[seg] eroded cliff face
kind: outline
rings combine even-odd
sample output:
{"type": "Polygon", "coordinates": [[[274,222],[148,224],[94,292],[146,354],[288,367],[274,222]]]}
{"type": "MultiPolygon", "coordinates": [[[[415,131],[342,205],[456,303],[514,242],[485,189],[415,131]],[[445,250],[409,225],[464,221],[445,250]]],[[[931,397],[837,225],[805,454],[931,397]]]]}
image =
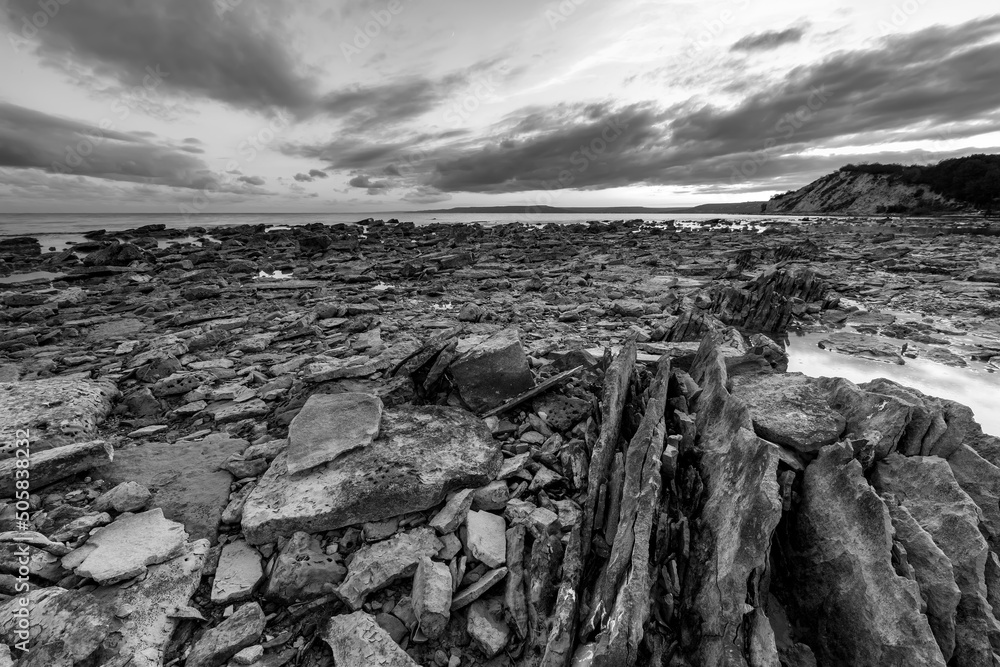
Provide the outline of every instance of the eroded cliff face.
{"type": "Polygon", "coordinates": [[[852,172],[837,171],[821,178],[798,190],[775,197],[766,204],[763,213],[841,213],[861,215],[870,215],[924,210],[949,211],[969,211],[966,205],[933,192],[925,186],[904,183],[890,176],[852,172]]]}

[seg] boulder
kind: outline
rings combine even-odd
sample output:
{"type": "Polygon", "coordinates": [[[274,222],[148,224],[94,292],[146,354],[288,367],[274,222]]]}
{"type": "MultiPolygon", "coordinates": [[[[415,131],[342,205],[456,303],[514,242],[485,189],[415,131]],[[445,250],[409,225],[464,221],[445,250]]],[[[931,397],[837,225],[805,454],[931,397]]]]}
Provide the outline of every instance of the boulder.
{"type": "Polygon", "coordinates": [[[903,435],[910,419],[912,409],[911,405],[893,396],[866,391],[844,378],[819,378],[818,385],[828,392],[828,400],[832,408],[841,414],[846,420],[846,436],[852,439],[867,439],[874,447],[876,460],[884,458],[894,451],[903,435]]]}
{"type": "Polygon", "coordinates": [[[808,624],[807,644],[815,651],[818,663],[876,667],[883,665],[945,665],[945,660],[922,610],[918,583],[897,575],[892,566],[892,527],[888,510],[882,500],[868,484],[848,442],[826,446],[805,471],[802,502],[799,508],[793,542],[799,546],[791,559],[791,591],[801,620],[808,624]]]}
{"type": "MultiPolygon", "coordinates": [[[[112,382],[104,381],[56,378],[0,383],[0,432],[13,435],[19,431],[27,431],[33,453],[87,438],[95,433],[96,428],[110,412],[114,401],[119,397],[118,389],[112,382]]],[[[0,460],[12,454],[3,447],[10,442],[4,442],[0,447],[0,460]]]]}
{"type": "Polygon", "coordinates": [[[287,454],[281,454],[275,459],[246,502],[241,523],[250,544],[262,544],[299,531],[313,533],[371,521],[377,521],[432,507],[441,502],[450,490],[481,486],[492,480],[500,469],[502,456],[485,423],[463,410],[434,406],[398,408],[384,411],[380,435],[369,446],[343,454],[333,462],[296,475],[287,472],[287,454]]]}
{"type": "Polygon", "coordinates": [[[899,452],[906,455],[935,456],[947,459],[967,438],[982,433],[970,408],[956,402],[927,395],[884,378],[880,378],[858,386],[863,390],[894,397],[910,406],[911,416],[898,446],[899,452]]]}
{"type": "Polygon", "coordinates": [[[330,619],[322,635],[323,640],[331,647],[335,664],[340,667],[420,667],[396,643],[388,633],[378,625],[371,615],[359,611],[351,614],[335,616],[330,619]]]}
{"type": "Polygon", "coordinates": [[[732,378],[733,393],[747,404],[753,424],[754,431],[762,438],[806,454],[815,454],[824,446],[837,441],[845,430],[846,421],[842,415],[830,407],[826,392],[817,379],[797,373],[757,374],[739,375],[732,378]]]}
{"type": "MultiPolygon", "coordinates": [[[[50,484],[81,472],[99,467],[111,461],[114,454],[113,447],[104,441],[75,443],[41,451],[37,453],[32,452],[28,458],[31,490],[36,491],[50,484]]],[[[19,459],[15,457],[0,461],[0,497],[13,497],[16,490],[17,475],[19,459]]]]}
{"type": "Polygon", "coordinates": [[[412,576],[423,558],[436,555],[444,546],[431,529],[424,527],[405,533],[401,533],[385,541],[363,546],[355,553],[350,565],[347,577],[335,593],[350,607],[355,610],[360,609],[367,595],[384,587],[401,578],[412,576]]]}
{"type": "Polygon", "coordinates": [[[289,426],[289,444],[287,450],[287,470],[293,475],[332,461],[344,453],[370,445],[378,434],[383,408],[382,402],[377,396],[360,393],[343,393],[339,394],[312,394],[289,426]]]}
{"type": "Polygon", "coordinates": [[[456,358],[451,362],[448,371],[463,401],[472,410],[479,413],[488,411],[529,390],[535,385],[518,331],[509,327],[480,340],[464,340],[459,342],[456,358]]]}
{"type": "Polygon", "coordinates": [[[955,650],[952,660],[956,665],[993,665],[993,654],[1000,646],[1000,627],[987,600],[986,567],[989,551],[987,543],[979,529],[979,509],[958,484],[946,460],[936,457],[907,457],[895,454],[876,465],[872,481],[881,494],[893,494],[950,560],[961,595],[955,622],[956,634],[955,650]]]}
{"type": "Polygon", "coordinates": [[[821,349],[828,349],[843,354],[871,360],[900,365],[904,365],[904,360],[901,354],[902,347],[898,341],[878,336],[856,333],[838,331],[830,334],[818,343],[821,349]]]}
{"type": "Polygon", "coordinates": [[[143,509],[149,504],[152,496],[146,487],[133,481],[121,483],[99,496],[91,508],[94,512],[104,512],[110,510],[118,513],[133,512],[143,509]]]}
{"type": "Polygon", "coordinates": [[[124,515],[112,523],[95,531],[85,544],[64,557],[62,563],[65,568],[74,570],[79,576],[92,578],[102,584],[112,584],[143,574],[149,566],[173,558],[183,550],[187,535],[182,525],[164,518],[162,510],[157,508],[138,514],[124,515]]]}

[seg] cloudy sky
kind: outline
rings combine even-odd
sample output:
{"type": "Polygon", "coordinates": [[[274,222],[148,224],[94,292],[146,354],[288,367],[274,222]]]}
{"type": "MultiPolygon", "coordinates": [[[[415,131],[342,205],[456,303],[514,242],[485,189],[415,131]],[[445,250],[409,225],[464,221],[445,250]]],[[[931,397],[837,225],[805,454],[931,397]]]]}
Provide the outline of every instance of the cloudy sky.
{"type": "Polygon", "coordinates": [[[974,152],[1000,152],[1000,10],[981,0],[832,0],[807,5],[797,0],[502,0],[0,0],[0,212],[195,211],[387,211],[472,205],[661,206],[757,200],[800,186],[850,161],[926,162],[974,152]]]}

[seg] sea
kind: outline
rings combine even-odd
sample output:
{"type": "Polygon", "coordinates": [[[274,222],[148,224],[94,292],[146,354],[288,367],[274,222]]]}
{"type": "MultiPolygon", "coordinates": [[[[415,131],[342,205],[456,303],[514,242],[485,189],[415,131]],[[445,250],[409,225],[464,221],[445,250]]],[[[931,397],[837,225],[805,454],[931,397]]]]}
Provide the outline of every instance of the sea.
{"type": "Polygon", "coordinates": [[[218,227],[265,224],[270,227],[297,226],[315,223],[333,224],[342,223],[358,223],[368,219],[397,220],[422,225],[445,223],[477,223],[488,226],[519,222],[536,225],[584,223],[593,220],[616,220],[641,219],[652,222],[673,220],[679,224],[686,223],[693,227],[711,220],[727,220],[736,228],[750,226],[762,231],[767,222],[779,219],[774,216],[710,214],[566,214],[550,213],[530,214],[498,213],[494,214],[388,211],[372,213],[240,213],[186,215],[149,213],[127,214],[0,214],[0,238],[16,236],[30,236],[38,239],[44,251],[59,250],[83,241],[85,232],[104,229],[108,232],[128,230],[151,224],[162,224],[169,228],[184,229],[199,226],[208,230],[218,227]]]}

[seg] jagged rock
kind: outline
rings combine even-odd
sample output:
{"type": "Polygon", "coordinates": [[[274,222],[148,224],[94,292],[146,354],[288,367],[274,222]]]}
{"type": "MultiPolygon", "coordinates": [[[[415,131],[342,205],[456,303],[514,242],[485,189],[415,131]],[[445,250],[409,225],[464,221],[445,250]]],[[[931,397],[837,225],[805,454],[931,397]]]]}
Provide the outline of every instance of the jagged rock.
{"type": "Polygon", "coordinates": [[[901,355],[901,346],[896,340],[871,335],[839,331],[830,334],[820,341],[819,346],[824,349],[829,349],[842,354],[877,361],[902,365],[904,361],[901,355]]]}
{"type": "Polygon", "coordinates": [[[492,658],[505,648],[510,636],[510,629],[503,618],[499,599],[484,600],[480,599],[470,605],[468,615],[467,630],[474,646],[488,658],[492,658]]]}
{"type": "Polygon", "coordinates": [[[345,578],[348,570],[333,556],[323,552],[319,538],[302,532],[294,533],[279,554],[275,567],[269,578],[266,596],[287,603],[293,603],[317,597],[329,592],[345,578]]]}
{"type": "Polygon", "coordinates": [[[970,408],[950,400],[933,397],[911,388],[905,387],[885,378],[880,378],[859,386],[864,390],[895,397],[911,406],[911,417],[898,447],[900,453],[907,455],[934,456],[949,458],[967,438],[980,432],[970,408]]]}
{"type": "Polygon", "coordinates": [[[474,511],[469,511],[466,518],[466,546],[470,557],[492,568],[496,568],[506,564],[506,525],[503,517],[488,512],[474,511]]]}
{"type": "Polygon", "coordinates": [[[459,610],[477,600],[494,586],[506,577],[508,570],[505,566],[494,570],[487,571],[481,578],[464,589],[458,592],[453,596],[451,608],[452,612],[459,610]]]}
{"type": "Polygon", "coordinates": [[[865,391],[844,378],[819,378],[818,385],[827,391],[830,405],[844,417],[847,423],[846,435],[856,439],[873,438],[876,459],[882,459],[892,453],[903,436],[910,419],[912,409],[910,405],[892,396],[865,391]]]}
{"type": "Polygon", "coordinates": [[[993,653],[1000,648],[1000,627],[986,599],[987,590],[985,572],[989,552],[987,544],[979,530],[979,509],[958,484],[946,460],[936,457],[906,457],[895,454],[877,464],[872,480],[879,493],[892,494],[930,536],[951,562],[961,595],[956,618],[956,648],[952,659],[955,664],[981,666],[993,665],[993,653]]]}
{"type": "MultiPolygon", "coordinates": [[[[50,484],[81,472],[95,468],[112,460],[114,453],[113,448],[104,441],[94,441],[69,444],[35,453],[33,451],[28,459],[29,465],[31,491],[37,491],[50,484]]],[[[8,458],[0,462],[0,497],[12,497],[16,491],[17,471],[21,469],[18,464],[19,458],[8,458]]]]}
{"type": "Polygon", "coordinates": [[[454,493],[448,500],[445,505],[430,521],[429,525],[442,535],[455,531],[465,520],[474,499],[475,489],[464,489],[454,493]]]}
{"type": "Polygon", "coordinates": [[[396,643],[389,634],[376,623],[374,618],[368,614],[359,611],[351,614],[335,616],[330,619],[322,635],[323,640],[331,647],[336,667],[420,667],[396,643]]]}
{"type": "Polygon", "coordinates": [[[188,536],[181,524],[165,519],[161,509],[157,508],[138,514],[124,515],[112,523],[94,532],[85,544],[63,558],[62,566],[75,571],[79,576],[92,578],[102,584],[112,584],[143,574],[149,565],[157,564],[174,557],[180,553],[188,536]]]}
{"type": "Polygon", "coordinates": [[[91,509],[96,512],[103,512],[112,510],[118,513],[135,512],[144,508],[148,505],[152,496],[146,487],[133,481],[120,483],[97,498],[91,509]]]}
{"type": "Polygon", "coordinates": [[[412,407],[384,411],[380,436],[369,446],[343,454],[334,466],[326,466],[293,476],[288,474],[285,454],[278,456],[249,497],[244,508],[242,525],[248,541],[253,544],[272,542],[279,535],[289,535],[297,531],[318,532],[370,521],[376,521],[434,507],[452,489],[480,486],[492,480],[499,470],[502,458],[498,446],[483,422],[462,410],[439,407],[412,407]]]}
{"type": "Polygon", "coordinates": [[[743,664],[750,658],[743,653],[746,642],[743,620],[751,605],[761,608],[766,600],[754,598],[767,567],[771,537],[779,521],[782,507],[777,480],[778,457],[773,447],[763,442],[754,434],[752,421],[747,406],[739,396],[728,392],[725,356],[746,354],[739,333],[729,332],[724,337],[705,336],[692,367],[692,377],[704,388],[697,402],[697,425],[703,452],[697,467],[705,486],[705,499],[700,521],[703,528],[693,539],[682,595],[690,609],[683,622],[691,633],[697,664],[743,664]]]}
{"type": "MultiPolygon", "coordinates": [[[[0,431],[13,437],[18,430],[28,430],[33,454],[44,450],[73,442],[93,435],[96,428],[110,412],[113,402],[120,396],[117,388],[112,382],[102,381],[56,378],[0,383],[0,431]]],[[[3,450],[13,443],[6,441],[0,447],[0,459],[11,454],[3,450]]]]}
{"type": "Polygon", "coordinates": [[[404,533],[400,533],[388,540],[361,547],[355,554],[348,570],[348,576],[337,590],[337,595],[354,610],[360,609],[367,595],[382,588],[399,579],[413,575],[422,558],[436,555],[444,546],[429,528],[423,527],[404,533]]]}
{"type": "Polygon", "coordinates": [[[212,543],[216,541],[222,514],[228,503],[232,476],[221,468],[228,458],[243,451],[249,445],[245,440],[233,439],[221,434],[214,434],[201,440],[147,443],[138,447],[116,451],[114,462],[96,469],[95,475],[112,484],[134,481],[147,487],[154,495],[152,505],[161,507],[166,518],[182,523],[194,539],[208,538],[212,543]]]}
{"type": "Polygon", "coordinates": [[[413,578],[412,600],[413,610],[418,620],[421,632],[430,639],[435,639],[443,633],[449,621],[453,589],[451,572],[447,564],[433,561],[426,556],[420,560],[413,578]]]}
{"type": "Polygon", "coordinates": [[[197,388],[205,381],[203,376],[198,374],[185,372],[172,374],[155,382],[149,389],[155,397],[164,397],[180,395],[187,393],[197,388]]]}
{"type": "Polygon", "coordinates": [[[312,394],[289,426],[289,443],[287,451],[287,470],[292,475],[332,461],[341,455],[355,449],[367,446],[377,437],[383,409],[382,401],[375,395],[357,393],[312,394]]]}
{"type": "Polygon", "coordinates": [[[926,604],[928,621],[945,661],[951,660],[955,646],[955,618],[960,598],[960,591],[955,581],[952,564],[926,531],[922,529],[906,508],[898,504],[893,497],[885,499],[895,533],[895,539],[905,547],[908,562],[913,568],[916,579],[920,586],[920,594],[926,604]]]}
{"type": "Polygon", "coordinates": [[[482,340],[460,340],[457,350],[458,355],[450,365],[448,370],[463,400],[473,411],[483,413],[533,388],[534,382],[518,331],[512,327],[497,332],[482,340]]]}
{"type": "Polygon", "coordinates": [[[926,618],[920,611],[921,602],[917,583],[896,575],[891,563],[892,526],[885,504],[867,483],[848,443],[826,446],[805,471],[802,502],[799,508],[792,542],[796,551],[792,558],[790,590],[801,619],[809,625],[809,644],[816,653],[819,664],[844,664],[873,667],[890,664],[943,666],[945,662],[926,618]]]}
{"type": "Polygon", "coordinates": [[[259,604],[255,602],[249,602],[237,609],[235,613],[217,626],[206,631],[197,641],[186,659],[185,667],[218,667],[234,656],[241,650],[255,644],[259,639],[264,630],[266,621],[264,613],[259,604]]]}
{"type": "Polygon", "coordinates": [[[264,575],[259,552],[243,540],[238,540],[224,545],[219,560],[211,592],[211,601],[216,604],[226,604],[246,600],[251,596],[264,575]]]}
{"type": "Polygon", "coordinates": [[[994,551],[1000,552],[1000,468],[984,459],[969,446],[964,444],[948,457],[948,463],[957,482],[964,492],[968,494],[982,512],[980,528],[994,551]]]}
{"type": "Polygon", "coordinates": [[[788,447],[804,454],[814,454],[824,446],[836,442],[844,431],[846,424],[844,417],[830,406],[826,393],[818,380],[796,373],[739,375],[732,379],[733,393],[747,403],[756,434],[767,440],[788,447]]]}
{"type": "Polygon", "coordinates": [[[134,261],[142,260],[145,256],[144,250],[131,243],[122,243],[114,239],[110,244],[101,249],[87,255],[82,259],[85,267],[126,267],[134,261]]]}

